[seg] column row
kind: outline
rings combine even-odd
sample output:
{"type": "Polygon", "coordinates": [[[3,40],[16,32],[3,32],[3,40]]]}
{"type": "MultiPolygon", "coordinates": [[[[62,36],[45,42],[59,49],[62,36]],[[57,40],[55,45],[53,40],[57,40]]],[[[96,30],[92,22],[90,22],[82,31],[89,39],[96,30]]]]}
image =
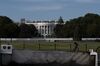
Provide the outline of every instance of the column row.
{"type": "Polygon", "coordinates": [[[42,35],[51,35],[53,31],[53,27],[49,25],[41,25],[43,26],[39,26],[39,31],[41,34],[42,35]]]}

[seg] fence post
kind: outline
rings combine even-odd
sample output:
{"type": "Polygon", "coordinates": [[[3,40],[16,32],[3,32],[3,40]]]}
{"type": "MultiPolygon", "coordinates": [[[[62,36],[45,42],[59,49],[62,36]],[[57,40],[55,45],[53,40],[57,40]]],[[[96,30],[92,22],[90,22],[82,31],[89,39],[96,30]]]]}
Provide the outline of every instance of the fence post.
{"type": "Polygon", "coordinates": [[[56,50],[56,42],[54,45],[54,49],[56,50]]]}
{"type": "Polygon", "coordinates": [[[70,53],[72,50],[71,44],[70,43],[70,53]]]}
{"type": "Polygon", "coordinates": [[[25,42],[23,40],[23,49],[25,49],[25,42]]]}
{"type": "Polygon", "coordinates": [[[39,44],[38,43],[39,47],[38,49],[40,50],[40,43],[39,44]]]}
{"type": "Polygon", "coordinates": [[[87,43],[86,45],[86,52],[87,50],[87,43]]]}
{"type": "Polygon", "coordinates": [[[12,43],[12,38],[10,38],[10,42],[12,43]]]}
{"type": "Polygon", "coordinates": [[[1,37],[0,39],[0,47],[1,45],[1,37]]]}

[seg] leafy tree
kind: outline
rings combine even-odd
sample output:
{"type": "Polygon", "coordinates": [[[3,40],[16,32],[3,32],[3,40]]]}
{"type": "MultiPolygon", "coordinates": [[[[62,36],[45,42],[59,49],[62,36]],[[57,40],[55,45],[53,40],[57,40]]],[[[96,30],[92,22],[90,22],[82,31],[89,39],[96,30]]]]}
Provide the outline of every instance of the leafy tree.
{"type": "Polygon", "coordinates": [[[17,38],[19,33],[19,28],[16,24],[12,23],[10,24],[6,24],[4,29],[4,33],[3,33],[5,37],[3,38],[7,37],[8,38],[17,38]]]}
{"type": "Polygon", "coordinates": [[[63,34],[62,35],[63,31],[63,29],[62,31],[63,25],[57,24],[55,28],[54,29],[54,30],[56,37],[60,38],[64,36],[62,36],[63,34]]]}
{"type": "Polygon", "coordinates": [[[64,22],[61,16],[60,17],[57,22],[59,23],[57,24],[63,24],[64,22]]]}
{"type": "Polygon", "coordinates": [[[58,20],[56,25],[54,29],[54,34],[55,32],[56,37],[61,38],[59,37],[63,37],[63,29],[62,31],[64,24],[64,22],[61,16],[58,20]]]}
{"type": "Polygon", "coordinates": [[[39,37],[40,36],[38,32],[38,31],[34,25],[29,25],[29,30],[32,37],[39,37]]]}
{"type": "Polygon", "coordinates": [[[34,25],[28,25],[23,23],[19,26],[20,30],[19,37],[22,38],[28,38],[37,37],[38,36],[38,32],[34,25]]]}
{"type": "Polygon", "coordinates": [[[14,22],[9,18],[10,17],[5,16],[0,16],[0,23],[1,25],[5,24],[9,24],[14,22]]]}
{"type": "Polygon", "coordinates": [[[95,37],[93,38],[98,37],[100,37],[100,28],[99,30],[100,26],[100,16],[97,14],[89,13],[88,12],[85,16],[76,18],[70,20],[65,23],[63,29],[62,28],[63,36],[61,37],[71,37],[75,40],[81,40],[81,38],[88,38],[95,37]]]}
{"type": "Polygon", "coordinates": [[[14,23],[13,22],[9,17],[5,16],[0,16],[0,38],[8,38],[17,37],[18,33],[18,26],[14,23]]]}

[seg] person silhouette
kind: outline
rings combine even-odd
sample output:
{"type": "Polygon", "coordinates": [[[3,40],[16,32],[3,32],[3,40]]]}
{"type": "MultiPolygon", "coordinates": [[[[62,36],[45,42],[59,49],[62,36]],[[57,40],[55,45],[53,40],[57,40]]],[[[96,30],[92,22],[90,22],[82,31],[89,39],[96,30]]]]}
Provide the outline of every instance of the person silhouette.
{"type": "Polygon", "coordinates": [[[73,51],[78,51],[79,50],[78,43],[76,42],[74,42],[75,47],[74,47],[73,51]]]}

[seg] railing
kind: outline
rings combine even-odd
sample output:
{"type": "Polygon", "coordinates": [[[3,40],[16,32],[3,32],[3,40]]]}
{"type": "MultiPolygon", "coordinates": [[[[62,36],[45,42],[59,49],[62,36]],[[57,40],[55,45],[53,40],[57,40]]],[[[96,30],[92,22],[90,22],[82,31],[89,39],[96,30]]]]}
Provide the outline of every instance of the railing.
{"type": "MultiPolygon", "coordinates": [[[[99,45],[100,47],[100,42],[92,41],[73,41],[72,38],[62,38],[64,39],[58,38],[37,38],[29,39],[31,38],[24,39],[26,38],[23,39],[19,38],[21,39],[12,38],[14,39],[9,38],[5,39],[6,38],[2,38],[1,40],[0,38],[0,44],[12,44],[14,49],[24,49],[39,50],[51,50],[49,51],[53,50],[57,50],[61,51],[59,50],[68,51],[74,51],[76,45],[73,43],[76,42],[78,43],[78,48],[77,46],[79,52],[80,51],[88,51],[88,49],[92,49],[96,50],[99,45]]],[[[98,52],[100,52],[99,50],[98,52]]]]}

